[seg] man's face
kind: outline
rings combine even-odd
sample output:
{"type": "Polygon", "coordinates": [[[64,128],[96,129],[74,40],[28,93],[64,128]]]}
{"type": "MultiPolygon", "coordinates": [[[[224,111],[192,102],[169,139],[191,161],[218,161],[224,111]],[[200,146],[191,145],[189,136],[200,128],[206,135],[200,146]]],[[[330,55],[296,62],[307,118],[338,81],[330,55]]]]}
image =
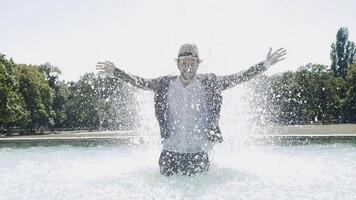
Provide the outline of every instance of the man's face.
{"type": "Polygon", "coordinates": [[[177,61],[177,64],[182,76],[185,80],[190,80],[194,79],[195,75],[196,75],[199,64],[199,59],[194,57],[189,57],[179,57],[177,61]]]}

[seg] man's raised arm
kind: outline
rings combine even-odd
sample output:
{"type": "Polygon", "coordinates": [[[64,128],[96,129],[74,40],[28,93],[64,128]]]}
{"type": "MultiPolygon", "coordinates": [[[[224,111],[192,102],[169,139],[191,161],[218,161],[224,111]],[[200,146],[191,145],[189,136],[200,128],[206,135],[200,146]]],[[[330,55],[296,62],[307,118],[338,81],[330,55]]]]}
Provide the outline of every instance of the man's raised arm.
{"type": "Polygon", "coordinates": [[[100,71],[98,72],[105,73],[119,79],[136,87],[143,89],[150,90],[154,90],[154,92],[157,88],[157,83],[159,79],[158,78],[154,79],[145,79],[137,76],[131,75],[127,73],[120,69],[116,68],[114,64],[112,62],[106,61],[104,62],[98,62],[96,66],[96,69],[100,71]]]}
{"type": "Polygon", "coordinates": [[[286,54],[286,50],[282,48],[281,48],[276,51],[272,53],[272,48],[270,48],[269,52],[268,52],[266,60],[259,63],[253,66],[248,69],[235,74],[223,76],[218,76],[217,79],[218,82],[221,90],[229,89],[230,88],[236,86],[236,85],[246,81],[250,80],[259,74],[265,71],[271,66],[275,64],[280,61],[285,59],[284,57],[286,54]]]}

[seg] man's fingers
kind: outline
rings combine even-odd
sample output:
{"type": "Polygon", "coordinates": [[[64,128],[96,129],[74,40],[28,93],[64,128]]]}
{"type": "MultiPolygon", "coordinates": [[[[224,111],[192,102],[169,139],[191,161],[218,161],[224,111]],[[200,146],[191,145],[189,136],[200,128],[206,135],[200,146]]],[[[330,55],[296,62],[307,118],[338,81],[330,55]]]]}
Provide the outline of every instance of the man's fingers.
{"type": "Polygon", "coordinates": [[[276,56],[275,55],[285,51],[287,51],[283,49],[285,48],[281,48],[272,53],[272,56],[276,56]]]}
{"type": "Polygon", "coordinates": [[[288,51],[284,50],[278,53],[279,54],[286,54],[286,52],[288,51]]]}
{"type": "Polygon", "coordinates": [[[278,62],[284,60],[286,58],[281,58],[279,59],[275,60],[278,62]]]}
{"type": "Polygon", "coordinates": [[[281,52],[278,52],[278,53],[271,56],[273,58],[277,58],[282,57],[286,55],[286,51],[285,50],[281,52]]]}
{"type": "Polygon", "coordinates": [[[104,62],[97,62],[97,65],[106,65],[106,63],[104,62]]]}
{"type": "Polygon", "coordinates": [[[282,51],[286,51],[285,50],[284,48],[280,48],[274,52],[272,53],[274,54],[278,53],[282,51]]]}
{"type": "Polygon", "coordinates": [[[281,50],[275,53],[281,54],[279,53],[286,53],[288,51],[284,49],[282,50],[281,50]]]}
{"type": "Polygon", "coordinates": [[[275,51],[278,52],[282,50],[284,50],[283,46],[282,48],[280,48],[277,50],[275,51]]]}
{"type": "Polygon", "coordinates": [[[103,66],[109,65],[113,65],[115,64],[109,61],[104,61],[106,62],[97,62],[97,65],[105,65],[103,66]]]}
{"type": "Polygon", "coordinates": [[[114,63],[113,63],[109,61],[104,61],[108,64],[114,66],[114,63]]]}
{"type": "Polygon", "coordinates": [[[286,52],[285,52],[283,53],[281,53],[274,56],[276,57],[282,57],[286,55],[286,52]]]}
{"type": "Polygon", "coordinates": [[[99,69],[104,69],[106,67],[104,66],[98,66],[97,64],[96,68],[99,69]]]}
{"type": "Polygon", "coordinates": [[[271,54],[272,50],[271,46],[267,55],[269,57],[271,54]]]}

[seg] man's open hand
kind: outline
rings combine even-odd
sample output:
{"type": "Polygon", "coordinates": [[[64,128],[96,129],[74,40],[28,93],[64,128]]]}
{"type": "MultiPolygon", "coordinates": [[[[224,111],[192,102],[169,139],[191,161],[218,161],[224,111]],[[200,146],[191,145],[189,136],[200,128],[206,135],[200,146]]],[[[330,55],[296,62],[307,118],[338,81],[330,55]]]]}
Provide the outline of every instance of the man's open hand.
{"type": "Polygon", "coordinates": [[[104,62],[98,62],[96,66],[96,68],[99,72],[100,73],[108,74],[109,75],[113,75],[114,71],[116,67],[115,66],[112,62],[106,61],[104,62]]]}
{"type": "Polygon", "coordinates": [[[268,67],[275,64],[280,61],[284,60],[286,58],[284,57],[286,54],[286,50],[283,48],[281,48],[272,53],[272,48],[270,48],[269,53],[268,51],[267,57],[265,61],[266,66],[268,67]]]}

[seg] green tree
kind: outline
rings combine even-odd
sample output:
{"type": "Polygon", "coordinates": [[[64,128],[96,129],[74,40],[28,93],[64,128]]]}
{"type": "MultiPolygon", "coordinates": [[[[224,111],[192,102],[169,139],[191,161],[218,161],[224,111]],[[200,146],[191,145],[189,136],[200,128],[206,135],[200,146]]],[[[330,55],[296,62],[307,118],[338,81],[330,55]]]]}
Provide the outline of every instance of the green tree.
{"type": "Polygon", "coordinates": [[[356,50],[354,42],[349,41],[348,29],[345,27],[343,27],[338,30],[336,37],[336,43],[332,43],[331,47],[331,51],[330,55],[331,59],[331,68],[335,75],[335,76],[345,78],[349,67],[352,63],[355,63],[356,50]]]}
{"type": "Polygon", "coordinates": [[[348,87],[347,91],[347,95],[348,113],[348,117],[351,122],[356,122],[356,64],[352,64],[354,65],[351,65],[348,71],[346,78],[348,87]]]}
{"type": "Polygon", "coordinates": [[[345,100],[346,82],[343,78],[338,77],[334,77],[333,73],[326,65],[313,64],[309,64],[301,67],[297,72],[287,72],[277,76],[271,77],[272,87],[272,93],[269,99],[270,103],[273,107],[270,112],[275,115],[278,123],[289,124],[301,124],[317,122],[338,122],[346,120],[346,108],[347,104],[345,100]]]}
{"type": "Polygon", "coordinates": [[[54,96],[53,101],[52,108],[54,112],[54,127],[57,128],[64,128],[65,126],[65,122],[67,117],[66,112],[66,107],[68,103],[69,90],[68,87],[67,83],[64,81],[59,81],[54,89],[54,96]]]}
{"type": "Polygon", "coordinates": [[[66,84],[65,81],[60,81],[58,76],[62,73],[61,72],[58,67],[53,66],[49,63],[46,63],[39,66],[39,67],[41,71],[44,75],[50,87],[54,92],[53,100],[53,104],[51,106],[54,112],[54,117],[53,115],[54,123],[54,127],[56,128],[60,128],[64,127],[65,120],[66,116],[65,107],[67,103],[68,99],[69,92],[66,84]]]}
{"type": "Polygon", "coordinates": [[[11,60],[7,60],[4,55],[0,54],[0,127],[2,126],[6,127],[11,126],[17,126],[25,122],[29,114],[25,108],[25,105],[22,96],[18,90],[18,83],[15,76],[14,71],[16,64],[11,60]]]}
{"type": "Polygon", "coordinates": [[[40,128],[42,126],[47,127],[53,125],[53,116],[54,114],[51,106],[53,102],[53,90],[49,87],[48,83],[45,78],[38,66],[26,65],[20,64],[15,69],[16,75],[19,82],[19,91],[24,98],[25,106],[29,113],[28,123],[24,125],[31,130],[40,128]]]}
{"type": "Polygon", "coordinates": [[[82,76],[78,82],[70,82],[68,87],[69,89],[68,103],[66,107],[66,123],[67,127],[98,129],[116,130],[131,129],[135,126],[136,118],[134,95],[133,96],[134,90],[130,86],[117,79],[109,77],[100,77],[92,73],[88,73],[82,76]]]}
{"type": "Polygon", "coordinates": [[[83,128],[98,129],[100,125],[99,112],[99,101],[98,97],[95,92],[95,88],[97,85],[94,73],[88,73],[83,75],[77,83],[74,82],[70,82],[68,87],[69,91],[68,99],[68,103],[66,107],[66,114],[67,118],[65,123],[67,127],[76,128],[83,128]]]}
{"type": "Polygon", "coordinates": [[[341,119],[344,114],[343,104],[339,97],[339,92],[344,88],[344,84],[334,78],[333,73],[329,70],[327,66],[323,65],[315,64],[310,64],[303,67],[299,70],[295,74],[298,84],[301,88],[300,98],[303,103],[303,107],[305,111],[306,116],[309,121],[331,121],[329,120],[337,121],[341,119]]]}

